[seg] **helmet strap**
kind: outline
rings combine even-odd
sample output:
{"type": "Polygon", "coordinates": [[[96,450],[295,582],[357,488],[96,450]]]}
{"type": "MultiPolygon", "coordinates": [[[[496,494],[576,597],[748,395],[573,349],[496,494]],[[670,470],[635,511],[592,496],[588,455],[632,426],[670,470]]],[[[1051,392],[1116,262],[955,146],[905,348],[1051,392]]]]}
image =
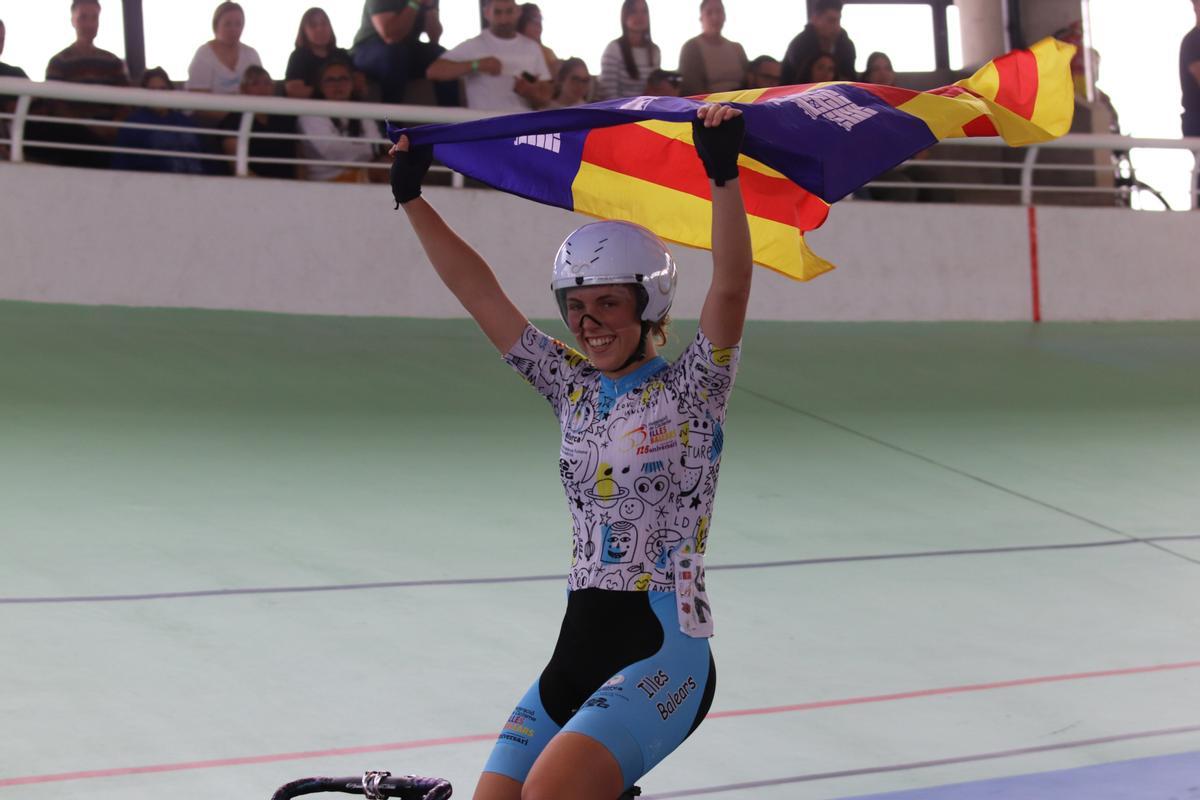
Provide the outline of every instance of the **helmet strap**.
{"type": "Polygon", "coordinates": [[[617,370],[618,372],[643,359],[645,355],[648,334],[650,330],[650,323],[643,319],[640,324],[641,326],[641,334],[638,345],[634,352],[617,370]]]}

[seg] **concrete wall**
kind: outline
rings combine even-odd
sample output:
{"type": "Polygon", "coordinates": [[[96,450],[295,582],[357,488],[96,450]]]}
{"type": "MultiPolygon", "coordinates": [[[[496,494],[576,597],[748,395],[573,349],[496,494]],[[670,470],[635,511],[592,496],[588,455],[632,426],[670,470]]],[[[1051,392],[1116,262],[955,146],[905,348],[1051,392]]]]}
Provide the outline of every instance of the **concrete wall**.
{"type": "MultiPolygon", "coordinates": [[[[433,274],[401,212],[394,212],[387,187],[86,171],[0,163],[0,298],[43,302],[246,309],[299,313],[436,317],[460,316],[462,310],[433,274]]],[[[750,310],[753,318],[796,320],[1029,320],[1032,313],[1029,226],[1024,208],[844,202],[836,206],[826,226],[808,237],[812,247],[840,268],[809,283],[797,283],[760,269],[750,310]]],[[[1102,209],[1039,209],[1040,276],[1044,319],[1200,319],[1200,216],[1102,209]]],[[[489,259],[516,304],[533,317],[553,317],[557,312],[547,289],[551,259],[563,236],[587,218],[491,191],[431,189],[426,194],[454,227],[489,259]]],[[[676,316],[696,317],[710,273],[708,253],[676,247],[682,273],[676,316]]]]}

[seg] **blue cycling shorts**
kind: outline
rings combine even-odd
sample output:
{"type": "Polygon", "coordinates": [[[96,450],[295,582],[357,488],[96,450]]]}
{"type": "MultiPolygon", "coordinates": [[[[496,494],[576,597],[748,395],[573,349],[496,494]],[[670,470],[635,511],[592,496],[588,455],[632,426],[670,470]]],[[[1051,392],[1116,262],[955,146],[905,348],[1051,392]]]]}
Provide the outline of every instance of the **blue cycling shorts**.
{"type": "Polygon", "coordinates": [[[534,762],[552,738],[561,731],[583,734],[601,743],[618,760],[627,789],[682,743],[707,715],[715,689],[715,668],[707,639],[689,637],[679,630],[675,593],[585,589],[570,592],[560,635],[552,659],[510,715],[484,769],[524,782],[534,762]]]}

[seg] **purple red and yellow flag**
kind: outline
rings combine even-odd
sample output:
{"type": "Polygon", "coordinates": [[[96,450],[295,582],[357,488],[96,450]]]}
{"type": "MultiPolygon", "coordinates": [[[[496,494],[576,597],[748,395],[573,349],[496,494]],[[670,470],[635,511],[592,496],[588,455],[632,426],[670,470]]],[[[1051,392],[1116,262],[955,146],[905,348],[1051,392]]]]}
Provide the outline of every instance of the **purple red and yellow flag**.
{"type": "Polygon", "coordinates": [[[940,140],[958,137],[1001,136],[1013,147],[1044,141],[1066,134],[1074,112],[1070,65],[1074,46],[1048,38],[1025,50],[1014,51],[987,64],[971,77],[953,85],[922,92],[870,84],[837,82],[724,93],[690,98],[638,97],[460,123],[388,129],[393,142],[404,132],[415,145],[434,145],[435,156],[449,167],[496,188],[543,203],[602,218],[635,221],[666,239],[699,248],[711,248],[711,197],[709,183],[692,144],[690,123],[700,103],[724,102],[743,110],[746,126],[740,181],[750,223],[755,262],[796,279],[808,280],[834,267],[808,249],[803,234],[824,224],[830,205],[940,140]]]}

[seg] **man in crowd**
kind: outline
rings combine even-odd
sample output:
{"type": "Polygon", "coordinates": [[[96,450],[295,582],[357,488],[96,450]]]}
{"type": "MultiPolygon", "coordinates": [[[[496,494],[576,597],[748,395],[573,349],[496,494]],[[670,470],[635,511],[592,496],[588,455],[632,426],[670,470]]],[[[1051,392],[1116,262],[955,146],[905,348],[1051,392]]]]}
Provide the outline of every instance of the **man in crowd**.
{"type": "MultiPolygon", "coordinates": [[[[1200,137],[1200,0],[1192,0],[1196,18],[1196,25],[1182,40],[1180,55],[1180,73],[1183,111],[1182,120],[1182,134],[1187,137],[1200,137]]],[[[1200,202],[1195,207],[1200,210],[1200,202]]],[[[1200,178],[1197,185],[1200,187],[1200,178]]]]}
{"type": "Polygon", "coordinates": [[[746,89],[763,89],[776,87],[781,85],[781,67],[780,62],[770,55],[760,55],[749,63],[745,81],[746,89]]]}
{"type": "Polygon", "coordinates": [[[433,81],[452,81],[465,78],[467,106],[476,109],[514,113],[545,107],[551,98],[553,87],[542,49],[536,42],[517,33],[518,7],[515,0],[485,0],[484,17],[489,26],[478,35],[465,41],[441,56],[428,68],[426,76],[433,81]]]}
{"type": "MultiPolygon", "coordinates": [[[[99,30],[101,7],[98,0],[73,0],[71,7],[71,21],[76,33],[75,42],[51,58],[46,68],[46,81],[52,80],[97,85],[128,86],[130,82],[124,62],[116,55],[94,45],[99,30]]],[[[104,125],[88,126],[42,122],[27,125],[27,137],[32,140],[91,146],[115,144],[118,128],[104,125]]],[[[121,118],[127,110],[104,105],[62,101],[48,101],[38,109],[39,113],[57,117],[111,121],[121,118]]],[[[108,167],[109,155],[100,151],[46,148],[28,148],[31,159],[71,166],[108,167]]]]}
{"type": "MultiPolygon", "coordinates": [[[[0,77],[28,78],[26,72],[18,67],[13,66],[0,62],[0,77]]],[[[2,55],[4,50],[6,31],[4,22],[0,19],[0,55],[2,55]]]]}
{"type": "MultiPolygon", "coordinates": [[[[27,74],[20,68],[0,62],[0,77],[11,78],[27,78],[27,74]]],[[[7,113],[12,113],[16,102],[15,97],[0,95],[0,112],[7,113]]],[[[0,120],[0,139],[10,139],[8,120],[0,120]]],[[[0,56],[3,53],[6,31],[4,23],[0,19],[0,56]]],[[[9,154],[7,145],[0,145],[0,158],[7,158],[9,154]]]]}
{"type": "Polygon", "coordinates": [[[1200,0],[1193,0],[1193,5],[1197,20],[1196,25],[1182,40],[1180,55],[1180,73],[1183,111],[1182,120],[1183,136],[1200,136],[1200,0]]]}
{"type": "Polygon", "coordinates": [[[655,69],[648,75],[644,94],[648,96],[680,96],[682,76],[677,72],[660,69],[655,69]]]}
{"type": "Polygon", "coordinates": [[[782,62],[781,83],[787,85],[799,82],[799,76],[805,73],[809,64],[822,54],[831,54],[836,62],[838,79],[852,79],[856,74],[855,69],[856,53],[855,46],[841,25],[841,19],[843,3],[839,0],[817,0],[804,30],[793,39],[782,62]]]}
{"type": "MultiPolygon", "coordinates": [[[[403,103],[408,79],[423,77],[428,67],[446,51],[439,43],[443,30],[440,20],[438,0],[365,0],[362,23],[353,43],[352,54],[357,69],[379,83],[382,101],[388,103],[403,103]],[[429,41],[420,40],[423,33],[429,41]]],[[[434,89],[438,105],[449,106],[458,105],[458,82],[435,83],[434,89]]]]}
{"type": "Polygon", "coordinates": [[[98,35],[101,7],[98,0],[73,0],[71,7],[71,21],[76,33],[75,42],[51,58],[46,69],[46,79],[82,83],[118,86],[129,86],[129,79],[123,61],[113,53],[96,47],[94,41],[98,35]]]}

